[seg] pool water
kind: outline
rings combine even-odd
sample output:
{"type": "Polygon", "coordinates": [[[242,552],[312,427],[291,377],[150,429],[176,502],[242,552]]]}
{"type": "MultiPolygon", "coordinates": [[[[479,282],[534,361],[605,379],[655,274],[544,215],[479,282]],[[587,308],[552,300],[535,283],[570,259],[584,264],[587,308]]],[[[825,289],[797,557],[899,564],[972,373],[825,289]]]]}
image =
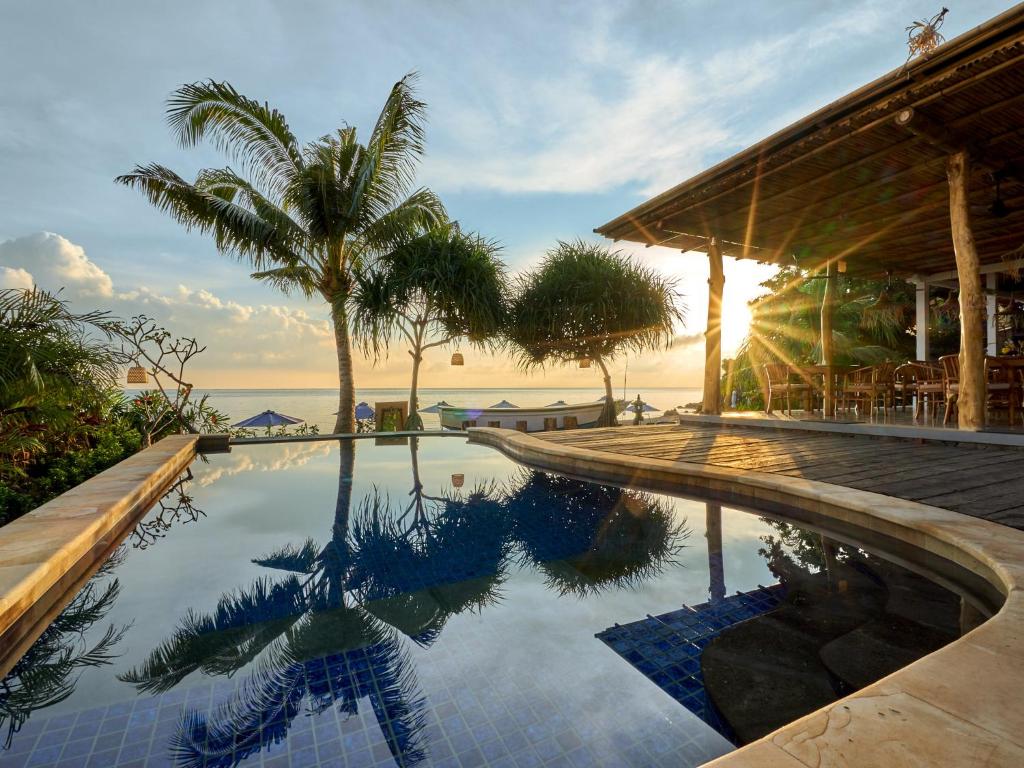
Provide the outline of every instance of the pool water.
{"type": "Polygon", "coordinates": [[[719,504],[588,483],[523,468],[490,449],[439,437],[243,446],[194,463],[6,677],[0,690],[1,768],[8,766],[591,766],[696,766],[879,677],[958,636],[959,597],[879,558],[798,527],[719,504]]]}

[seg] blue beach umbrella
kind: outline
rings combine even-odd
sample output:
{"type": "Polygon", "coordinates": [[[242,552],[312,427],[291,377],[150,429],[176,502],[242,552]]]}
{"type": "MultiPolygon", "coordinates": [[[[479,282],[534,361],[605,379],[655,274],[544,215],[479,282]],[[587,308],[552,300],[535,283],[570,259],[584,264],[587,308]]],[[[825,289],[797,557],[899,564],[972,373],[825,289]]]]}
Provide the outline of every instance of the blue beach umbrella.
{"type": "Polygon", "coordinates": [[[434,414],[439,413],[441,407],[453,407],[452,405],[443,400],[435,404],[421,409],[418,411],[422,413],[434,414]]]}
{"type": "Polygon", "coordinates": [[[256,428],[282,426],[286,426],[304,423],[303,419],[296,418],[281,414],[271,410],[267,410],[257,415],[231,425],[236,428],[256,428]]]}
{"type": "Polygon", "coordinates": [[[374,409],[368,405],[364,400],[355,406],[355,418],[359,420],[373,419],[375,415],[374,409]]]}
{"type": "Polygon", "coordinates": [[[515,405],[504,399],[501,401],[489,407],[492,408],[516,408],[519,407],[515,405]]]}

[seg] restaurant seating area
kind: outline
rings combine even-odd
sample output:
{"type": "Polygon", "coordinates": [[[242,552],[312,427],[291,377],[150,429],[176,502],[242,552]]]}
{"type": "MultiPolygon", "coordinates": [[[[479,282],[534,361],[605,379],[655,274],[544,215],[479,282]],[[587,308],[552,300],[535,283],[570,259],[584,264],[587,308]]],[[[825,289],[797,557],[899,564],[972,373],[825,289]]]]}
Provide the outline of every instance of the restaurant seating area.
{"type": "MultiPolygon", "coordinates": [[[[779,410],[792,417],[794,410],[830,419],[907,420],[955,425],[960,384],[960,365],[958,355],[946,355],[934,363],[918,361],[902,363],[886,362],[870,366],[814,365],[771,363],[763,365],[762,380],[765,412],[770,415],[779,410]],[[831,379],[833,409],[826,413],[826,384],[831,379]]],[[[1024,401],[1024,357],[989,356],[985,358],[986,404],[986,425],[1024,428],[1024,416],[1021,412],[1024,401]]]]}

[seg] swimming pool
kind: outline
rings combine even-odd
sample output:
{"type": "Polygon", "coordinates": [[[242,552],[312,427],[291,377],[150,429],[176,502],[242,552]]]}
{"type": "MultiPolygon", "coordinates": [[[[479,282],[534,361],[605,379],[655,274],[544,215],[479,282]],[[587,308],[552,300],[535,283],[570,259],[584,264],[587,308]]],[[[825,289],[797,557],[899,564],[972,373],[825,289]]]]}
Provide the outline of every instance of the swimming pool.
{"type": "Polygon", "coordinates": [[[6,741],[0,766],[371,766],[697,765],[885,674],[957,636],[959,598],[916,574],[805,529],[720,504],[594,484],[523,468],[492,450],[453,438],[247,445],[194,463],[7,676],[0,694],[0,717],[6,741]]]}

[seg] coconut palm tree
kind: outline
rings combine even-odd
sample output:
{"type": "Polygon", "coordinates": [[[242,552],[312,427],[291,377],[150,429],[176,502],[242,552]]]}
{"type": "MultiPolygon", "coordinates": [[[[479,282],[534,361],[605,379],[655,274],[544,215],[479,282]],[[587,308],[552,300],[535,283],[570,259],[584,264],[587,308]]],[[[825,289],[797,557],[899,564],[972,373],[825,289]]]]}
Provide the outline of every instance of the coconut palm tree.
{"type": "Polygon", "coordinates": [[[665,278],[652,269],[639,265],[623,254],[600,245],[577,241],[561,242],[546,257],[537,269],[522,276],[510,304],[506,336],[522,367],[531,368],[551,362],[564,364],[582,360],[593,360],[602,372],[606,396],[606,407],[599,421],[599,425],[610,426],[617,423],[607,362],[628,349],[637,352],[669,347],[674,336],[674,324],[683,322],[685,309],[681,304],[675,281],[665,278]]]}
{"type": "Polygon", "coordinates": [[[183,146],[191,148],[206,137],[240,166],[201,170],[193,183],[157,163],[138,167],[115,181],[142,191],[151,203],[187,227],[213,236],[217,249],[251,264],[254,277],[289,292],[321,296],[329,305],[335,335],[340,389],[336,432],[353,432],[355,398],[348,310],[354,271],[446,217],[440,201],[425,188],[410,192],[418,159],[423,150],[423,103],[414,96],[415,75],[411,73],[395,84],[365,145],[358,142],[355,128],[346,127],[301,146],[280,111],[239,94],[230,84],[207,81],[184,85],[168,99],[168,122],[183,146]]]}
{"type": "Polygon", "coordinates": [[[440,224],[406,243],[357,273],[353,298],[354,333],[368,353],[379,359],[391,341],[403,337],[410,344],[408,352],[412,359],[412,372],[406,429],[423,429],[422,420],[417,411],[419,370],[425,350],[445,345],[464,337],[477,344],[484,344],[500,331],[504,315],[504,265],[497,257],[498,247],[480,236],[462,232],[456,222],[440,224]]]}

